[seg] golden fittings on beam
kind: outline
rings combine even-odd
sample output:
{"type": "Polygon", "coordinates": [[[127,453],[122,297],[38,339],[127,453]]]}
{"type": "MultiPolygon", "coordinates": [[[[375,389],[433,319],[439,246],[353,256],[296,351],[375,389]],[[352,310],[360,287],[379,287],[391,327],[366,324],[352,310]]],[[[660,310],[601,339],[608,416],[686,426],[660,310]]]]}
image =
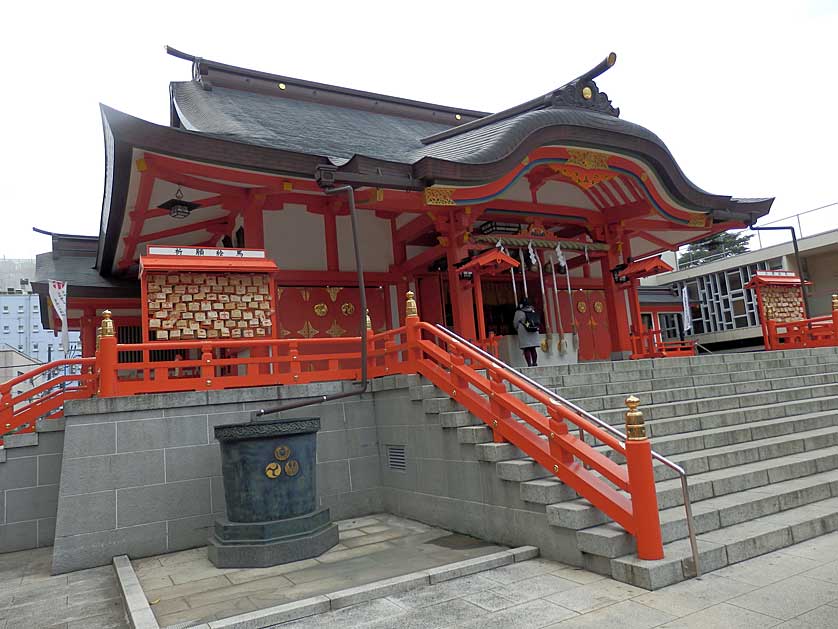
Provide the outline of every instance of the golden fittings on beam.
{"type": "Polygon", "coordinates": [[[834,294],[831,297],[832,305],[832,309],[834,310],[838,310],[838,295],[834,294]]]}
{"type": "Polygon", "coordinates": [[[413,291],[408,291],[406,295],[406,310],[405,308],[406,317],[418,317],[418,313],[417,304],[415,299],[415,295],[413,291]]]}
{"type": "Polygon", "coordinates": [[[368,308],[366,311],[366,329],[369,331],[373,329],[370,315],[369,310],[368,308]]]}
{"type": "Polygon", "coordinates": [[[625,400],[626,405],[629,409],[625,415],[627,440],[645,440],[646,436],[645,421],[643,413],[638,409],[640,401],[636,396],[632,395],[625,400]]]}

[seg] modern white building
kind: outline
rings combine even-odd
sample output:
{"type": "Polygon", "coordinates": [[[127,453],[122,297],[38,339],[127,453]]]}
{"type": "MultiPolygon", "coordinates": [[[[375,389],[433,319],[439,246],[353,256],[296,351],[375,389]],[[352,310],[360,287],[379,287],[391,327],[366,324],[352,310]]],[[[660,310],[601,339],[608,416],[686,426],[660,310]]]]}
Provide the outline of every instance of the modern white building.
{"type": "MultiPolygon", "coordinates": [[[[6,289],[6,293],[0,293],[0,343],[32,359],[37,363],[44,363],[65,358],[65,354],[60,333],[56,335],[52,330],[44,329],[41,317],[39,295],[17,289],[6,289]]],[[[70,345],[66,353],[67,358],[78,355],[79,341],[79,332],[71,332],[69,336],[70,345]]]]}
{"type": "MultiPolygon", "coordinates": [[[[806,290],[811,317],[831,313],[831,295],[838,293],[838,229],[798,239],[798,245],[801,269],[797,267],[792,241],[767,246],[741,254],[723,258],[648,278],[644,285],[651,287],[668,287],[677,295],[685,285],[688,292],[695,341],[703,345],[735,347],[758,345],[763,342],[755,293],[744,287],[756,270],[774,270],[781,269],[793,271],[812,283],[806,290]]],[[[683,315],[678,315],[679,325],[683,326],[683,315]]]]}

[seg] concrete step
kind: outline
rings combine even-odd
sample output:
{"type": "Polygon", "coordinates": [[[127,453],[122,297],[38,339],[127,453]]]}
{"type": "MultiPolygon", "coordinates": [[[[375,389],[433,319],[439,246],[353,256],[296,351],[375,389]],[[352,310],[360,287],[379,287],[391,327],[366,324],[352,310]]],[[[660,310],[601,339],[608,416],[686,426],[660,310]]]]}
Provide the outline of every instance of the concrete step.
{"type": "MultiPolygon", "coordinates": [[[[769,391],[774,391],[818,385],[828,385],[838,382],[838,365],[830,365],[831,371],[805,375],[796,375],[783,377],[763,376],[751,380],[722,384],[712,384],[699,386],[689,385],[650,391],[631,391],[640,398],[645,407],[691,400],[743,395],[769,391]]],[[[624,410],[625,394],[611,395],[604,395],[600,392],[593,397],[578,398],[566,397],[590,412],[609,410],[624,410]]]]}
{"type": "Polygon", "coordinates": [[[475,456],[479,461],[496,462],[507,461],[526,458],[526,454],[510,443],[485,443],[475,445],[475,456]]]}
{"type": "Polygon", "coordinates": [[[463,410],[456,410],[452,411],[446,411],[438,414],[440,419],[440,423],[443,428],[456,429],[461,427],[478,426],[483,426],[484,422],[470,413],[469,411],[463,410]]]}
{"type": "MultiPolygon", "coordinates": [[[[689,499],[694,503],[714,497],[724,496],[789,480],[801,478],[819,473],[838,469],[838,446],[822,449],[698,474],[688,478],[689,499]]],[[[577,530],[610,522],[609,518],[583,498],[572,500],[557,492],[559,498],[547,507],[548,518],[555,525],[577,530]]],[[[659,510],[683,506],[683,496],[680,478],[657,482],[656,487],[659,510]]]]}
{"type": "MultiPolygon", "coordinates": [[[[683,467],[689,475],[738,466],[759,461],[771,460],[790,455],[813,451],[838,445],[838,430],[832,426],[790,435],[786,435],[675,455],[667,458],[683,467]]],[[[655,461],[655,480],[666,480],[677,477],[677,472],[655,461]]]]}
{"type": "MultiPolygon", "coordinates": [[[[654,405],[641,405],[646,421],[700,414],[769,405],[821,397],[829,397],[838,395],[838,382],[833,384],[794,387],[786,389],[757,392],[746,395],[730,395],[654,405]]],[[[596,416],[609,423],[616,423],[624,419],[625,408],[598,412],[596,416]]]]}
{"type": "Polygon", "coordinates": [[[554,476],[533,459],[526,458],[524,459],[502,461],[496,464],[496,470],[499,477],[503,480],[520,482],[546,478],[554,476]]]}
{"type": "Polygon", "coordinates": [[[475,444],[491,442],[493,439],[493,433],[492,429],[485,425],[480,426],[473,426],[461,427],[457,429],[457,438],[459,443],[466,444],[475,444]]]}
{"type": "Polygon", "coordinates": [[[560,481],[554,478],[545,478],[541,479],[525,481],[520,483],[520,496],[523,501],[541,505],[550,505],[578,498],[578,494],[569,487],[560,481]]]}
{"type": "MultiPolygon", "coordinates": [[[[828,499],[765,516],[758,519],[715,530],[698,536],[699,557],[703,574],[708,572],[805,541],[814,537],[838,530],[838,497],[828,499]]],[[[643,561],[632,555],[612,559],[609,564],[610,574],[615,579],[650,590],[655,590],[696,576],[688,540],[683,539],[664,545],[664,559],[656,561],[643,561]]],[[[588,566],[593,568],[602,566],[592,557],[588,566]]]]}
{"type": "MultiPolygon", "coordinates": [[[[700,501],[693,505],[694,522],[697,534],[703,534],[831,498],[838,498],[838,469],[788,481],[700,501]]],[[[635,538],[614,522],[577,530],[577,544],[583,552],[602,557],[614,558],[635,552],[635,538]]],[[[665,544],[688,537],[687,522],[683,506],[660,510],[661,532],[665,544]]],[[[548,522],[555,524],[555,513],[547,507],[548,522]]]]}

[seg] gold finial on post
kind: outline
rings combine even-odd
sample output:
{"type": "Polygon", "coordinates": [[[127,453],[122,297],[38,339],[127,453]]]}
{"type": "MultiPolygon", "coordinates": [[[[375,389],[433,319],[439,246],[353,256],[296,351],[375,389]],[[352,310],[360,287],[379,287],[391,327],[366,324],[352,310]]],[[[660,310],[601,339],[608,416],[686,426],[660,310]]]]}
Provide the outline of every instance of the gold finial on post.
{"type": "Polygon", "coordinates": [[[625,415],[626,429],[627,439],[633,441],[642,440],[646,439],[645,421],[643,413],[638,409],[640,401],[636,396],[632,395],[625,399],[625,405],[629,408],[625,415]]]}
{"type": "Polygon", "coordinates": [[[112,337],[116,335],[115,331],[115,327],[114,323],[112,319],[112,314],[110,310],[106,310],[102,312],[101,333],[101,337],[112,337]]]}
{"type": "Polygon", "coordinates": [[[833,311],[838,310],[838,294],[833,294],[831,297],[832,305],[832,309],[835,310],[833,311]]]}
{"type": "Polygon", "coordinates": [[[369,332],[373,329],[369,310],[368,308],[366,311],[366,328],[369,332]]]}
{"type": "Polygon", "coordinates": [[[406,310],[405,308],[406,317],[418,317],[417,303],[414,299],[415,295],[413,291],[408,291],[406,295],[406,310]]]}

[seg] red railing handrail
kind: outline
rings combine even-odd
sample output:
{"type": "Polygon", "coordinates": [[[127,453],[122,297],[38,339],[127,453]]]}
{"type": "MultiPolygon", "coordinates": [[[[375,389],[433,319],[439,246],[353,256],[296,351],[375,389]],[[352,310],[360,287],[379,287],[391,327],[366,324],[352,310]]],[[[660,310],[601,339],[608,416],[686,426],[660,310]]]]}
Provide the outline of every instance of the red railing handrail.
{"type": "Polygon", "coordinates": [[[91,366],[95,365],[96,360],[93,356],[87,358],[63,359],[42,364],[31,370],[25,373],[0,384],[0,394],[7,392],[14,386],[27,381],[45,372],[54,370],[60,367],[78,365],[82,366],[87,365],[91,366]]]}

